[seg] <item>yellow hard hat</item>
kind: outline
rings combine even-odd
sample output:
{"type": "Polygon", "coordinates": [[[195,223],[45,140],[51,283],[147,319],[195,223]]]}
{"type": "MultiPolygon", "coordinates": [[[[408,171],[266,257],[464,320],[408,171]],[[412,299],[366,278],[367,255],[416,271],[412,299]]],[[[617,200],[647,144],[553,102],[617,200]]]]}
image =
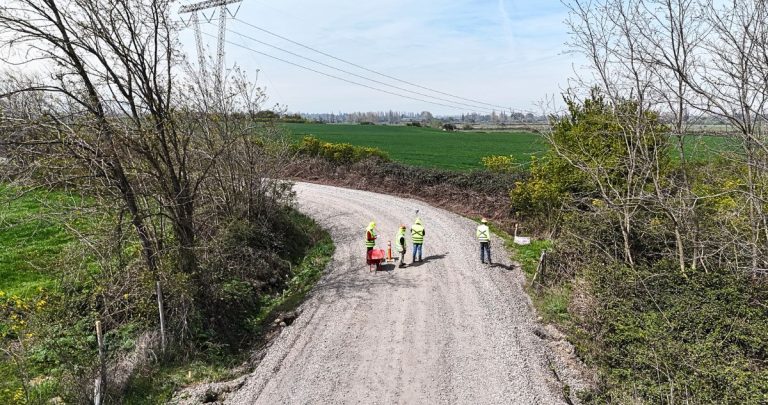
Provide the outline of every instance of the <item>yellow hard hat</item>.
{"type": "Polygon", "coordinates": [[[481,221],[481,223],[487,223],[487,222],[486,218],[482,218],[481,221]]]}
{"type": "Polygon", "coordinates": [[[416,218],[415,220],[415,224],[421,224],[421,222],[420,218],[416,218]]]}
{"type": "Polygon", "coordinates": [[[370,222],[368,227],[370,228],[374,228],[376,225],[374,221],[372,221],[370,222]]]}

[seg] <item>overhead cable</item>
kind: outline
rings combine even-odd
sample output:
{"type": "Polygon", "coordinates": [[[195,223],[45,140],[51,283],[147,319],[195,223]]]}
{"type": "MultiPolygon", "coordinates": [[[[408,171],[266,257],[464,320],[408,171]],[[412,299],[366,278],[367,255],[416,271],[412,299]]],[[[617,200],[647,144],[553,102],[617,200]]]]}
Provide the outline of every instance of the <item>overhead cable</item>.
{"type": "MultiPolygon", "coordinates": [[[[227,40],[226,43],[267,57],[285,63],[332,78],[380,92],[400,97],[450,108],[457,110],[465,109],[455,105],[451,105],[432,101],[406,95],[371,86],[321,71],[305,66],[262,52],[241,44],[235,43],[227,40]]],[[[216,39],[216,36],[204,32],[205,33],[202,34],[216,39]]]]}
{"type": "Polygon", "coordinates": [[[492,109],[474,104],[469,104],[449,99],[438,97],[428,94],[412,90],[394,85],[381,81],[360,75],[353,72],[336,67],[311,58],[309,58],[269,43],[257,39],[230,29],[226,30],[247,39],[270,47],[297,57],[343,73],[353,76],[402,91],[437,100],[463,106],[470,107],[474,109],[488,111],[493,111],[492,109]]]}
{"type": "Polygon", "coordinates": [[[405,84],[446,96],[492,107],[504,110],[510,110],[510,106],[502,106],[454,95],[427,87],[391,76],[343,59],[290,39],[253,24],[249,23],[238,18],[233,18],[234,20],[250,27],[286,41],[301,47],[355,67],[387,78],[405,84]]]}

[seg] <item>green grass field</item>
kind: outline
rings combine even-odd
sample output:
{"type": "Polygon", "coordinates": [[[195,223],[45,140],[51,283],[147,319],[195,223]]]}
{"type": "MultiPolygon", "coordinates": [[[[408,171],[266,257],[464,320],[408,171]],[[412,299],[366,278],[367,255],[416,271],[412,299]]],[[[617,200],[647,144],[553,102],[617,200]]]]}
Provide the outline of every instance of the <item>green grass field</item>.
{"type": "Polygon", "coordinates": [[[541,154],[546,148],[544,140],[537,134],[526,132],[495,132],[491,133],[473,132],[446,132],[438,129],[400,126],[315,124],[282,124],[289,129],[293,138],[299,140],[305,136],[312,135],[324,141],[335,143],[348,143],[359,146],[376,147],[388,153],[393,160],[412,165],[427,167],[436,167],[455,170],[467,170],[482,167],[481,157],[492,155],[512,155],[520,163],[529,162],[531,154],[541,154]]]}
{"type": "Polygon", "coordinates": [[[34,293],[39,288],[50,288],[55,281],[56,258],[72,240],[61,224],[52,222],[46,219],[46,214],[61,208],[64,202],[65,195],[58,193],[43,193],[33,192],[17,197],[14,190],[0,186],[0,290],[9,295],[27,296],[34,293]]]}
{"type": "MultiPolygon", "coordinates": [[[[469,170],[483,167],[481,159],[486,156],[495,155],[512,155],[518,163],[528,163],[532,155],[541,156],[547,149],[546,142],[541,135],[528,132],[445,132],[437,129],[399,126],[339,124],[281,124],[289,130],[292,138],[296,141],[310,134],[324,141],[335,143],[347,143],[359,146],[376,147],[388,153],[393,160],[412,165],[427,167],[435,167],[454,170],[469,170]]],[[[685,138],[685,150],[688,157],[695,159],[709,159],[723,151],[731,151],[738,150],[733,138],[722,136],[690,135],[685,138]]],[[[677,158],[676,139],[671,139],[672,146],[671,153],[673,158],[677,158]]]]}

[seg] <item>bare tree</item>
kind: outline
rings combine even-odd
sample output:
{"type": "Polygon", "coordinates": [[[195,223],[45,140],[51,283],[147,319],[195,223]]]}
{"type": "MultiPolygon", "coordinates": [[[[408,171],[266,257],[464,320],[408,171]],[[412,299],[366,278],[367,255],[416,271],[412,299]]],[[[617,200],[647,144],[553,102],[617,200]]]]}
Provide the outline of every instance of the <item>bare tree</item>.
{"type": "MultiPolygon", "coordinates": [[[[579,87],[599,86],[616,106],[626,99],[638,103],[637,118],[645,111],[658,111],[670,129],[670,134],[676,141],[680,163],[679,179],[663,172],[665,156],[659,148],[638,150],[655,152],[655,156],[638,156],[638,173],[643,182],[648,178],[653,184],[653,194],[625,193],[625,200],[664,214],[673,226],[676,256],[681,271],[705,264],[705,256],[720,253],[725,246],[733,246],[741,259],[748,258],[752,272],[761,272],[766,266],[764,260],[768,239],[765,210],[766,143],[763,126],[768,98],[766,43],[767,34],[766,7],[762,2],[736,2],[718,5],[711,1],[681,0],[621,0],[587,1],[575,0],[568,2],[571,13],[568,22],[573,34],[572,49],[587,56],[592,78],[580,77],[579,87]],[[730,234],[703,235],[697,207],[703,202],[720,195],[697,195],[692,188],[691,174],[686,155],[686,137],[693,122],[692,116],[721,118],[737,128],[743,152],[734,157],[747,168],[743,179],[747,189],[728,191],[748,201],[749,237],[737,226],[730,234]],[[736,241],[747,241],[748,250],[743,250],[736,241]]],[[[648,128],[633,124],[635,137],[648,128]]]]}
{"type": "MultiPolygon", "coordinates": [[[[166,269],[178,270],[199,289],[199,257],[205,246],[205,239],[215,234],[215,220],[199,217],[201,211],[223,213],[243,205],[233,204],[233,198],[253,209],[274,185],[268,176],[277,169],[274,159],[268,160],[263,146],[253,142],[254,127],[249,119],[264,101],[264,93],[239,72],[225,84],[222,97],[213,97],[202,89],[199,78],[194,77],[178,50],[177,29],[169,14],[171,0],[80,0],[64,3],[52,0],[13,0],[0,5],[0,50],[9,69],[4,76],[0,103],[9,107],[2,118],[2,144],[16,172],[14,179],[32,184],[69,185],[122,207],[139,242],[146,271],[162,283],[166,269]],[[37,73],[24,75],[22,69],[37,73]]],[[[190,309],[178,308],[177,320],[183,332],[190,309]]]]}

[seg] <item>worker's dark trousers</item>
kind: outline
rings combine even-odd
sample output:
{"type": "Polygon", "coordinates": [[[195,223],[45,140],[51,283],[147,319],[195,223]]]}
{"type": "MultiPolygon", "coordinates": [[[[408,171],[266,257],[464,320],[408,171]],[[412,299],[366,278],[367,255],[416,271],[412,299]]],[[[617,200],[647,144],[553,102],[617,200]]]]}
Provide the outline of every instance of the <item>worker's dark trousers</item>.
{"type": "Polygon", "coordinates": [[[400,252],[400,266],[403,267],[405,266],[405,255],[406,253],[405,248],[404,250],[400,252]]]}
{"type": "Polygon", "coordinates": [[[487,254],[487,262],[491,264],[491,257],[490,242],[480,242],[480,254],[481,262],[485,263],[486,262],[485,257],[487,254]]]}

